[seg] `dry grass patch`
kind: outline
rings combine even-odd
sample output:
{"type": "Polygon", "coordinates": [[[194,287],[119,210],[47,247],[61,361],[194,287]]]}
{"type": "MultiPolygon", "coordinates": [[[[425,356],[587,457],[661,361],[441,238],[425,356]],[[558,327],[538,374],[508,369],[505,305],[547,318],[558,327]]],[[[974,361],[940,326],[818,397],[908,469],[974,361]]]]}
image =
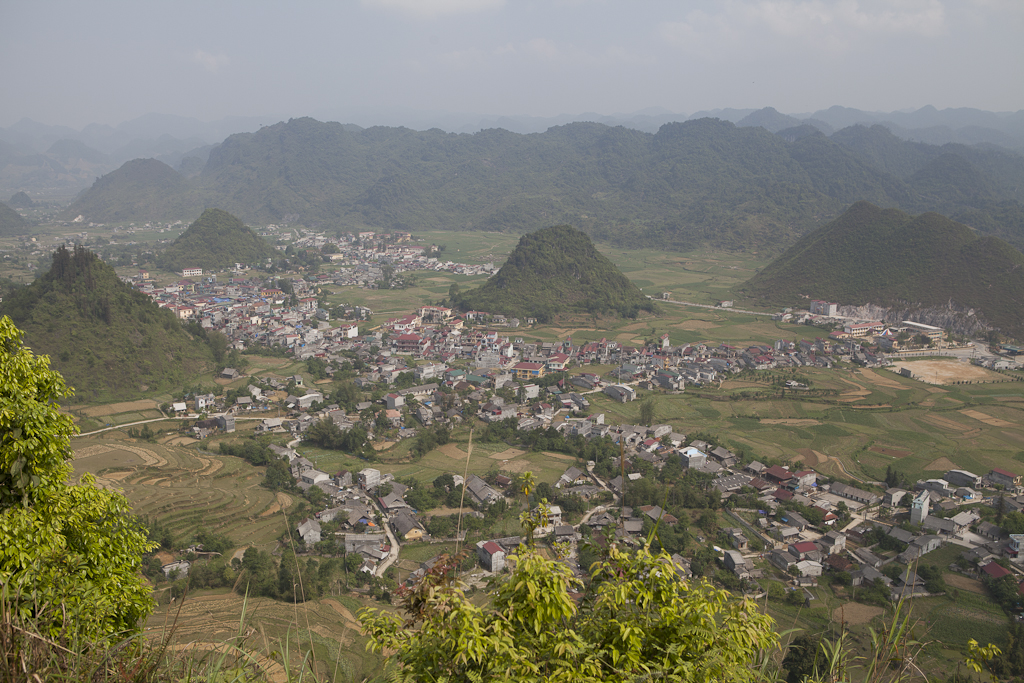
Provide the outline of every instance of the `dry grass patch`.
{"type": "Polygon", "coordinates": [[[826,463],[828,460],[828,456],[821,453],[815,450],[809,449],[798,449],[797,451],[803,458],[804,462],[812,465],[815,461],[818,465],[826,463]]]}
{"type": "Polygon", "coordinates": [[[904,386],[894,380],[882,376],[869,369],[861,369],[861,376],[876,384],[887,388],[900,389],[904,389],[904,386]]]}
{"type": "Polygon", "coordinates": [[[957,465],[948,458],[944,457],[940,457],[922,468],[925,470],[945,471],[957,469],[957,465]]]}
{"type": "Polygon", "coordinates": [[[771,419],[765,419],[763,418],[759,421],[764,424],[779,424],[789,426],[808,426],[820,424],[820,421],[816,419],[806,418],[793,418],[771,419]]]}
{"type": "Polygon", "coordinates": [[[892,367],[895,373],[906,367],[912,374],[914,379],[933,385],[940,385],[963,381],[981,381],[1004,380],[1004,376],[984,368],[955,360],[897,360],[892,367]]]}
{"type": "Polygon", "coordinates": [[[116,403],[102,406],[96,406],[83,409],[82,413],[89,417],[100,417],[123,413],[158,409],[160,404],[155,401],[150,399],[127,402],[116,403]]]}
{"type": "Polygon", "coordinates": [[[953,573],[948,573],[943,576],[945,583],[959,589],[966,590],[970,592],[981,594],[986,594],[986,591],[981,581],[957,574],[953,573]]]}
{"type": "Polygon", "coordinates": [[[975,410],[960,410],[959,413],[980,421],[988,425],[996,427],[1014,427],[1015,425],[1011,422],[990,416],[975,410]]]}
{"type": "Polygon", "coordinates": [[[511,460],[527,452],[520,449],[512,448],[507,449],[507,450],[491,455],[489,459],[500,460],[511,460]]]}
{"type": "Polygon", "coordinates": [[[443,454],[453,459],[464,460],[468,453],[459,449],[455,443],[448,443],[439,447],[437,450],[443,454]]]}
{"type": "Polygon", "coordinates": [[[922,419],[935,425],[941,428],[953,431],[965,432],[970,430],[971,428],[966,425],[960,423],[943,417],[932,414],[922,415],[922,419]]]}
{"type": "Polygon", "coordinates": [[[844,623],[851,625],[856,625],[868,623],[873,619],[883,614],[884,610],[880,607],[865,605],[854,602],[849,602],[836,608],[833,612],[833,621],[844,623]]]}
{"type": "Polygon", "coordinates": [[[683,330],[692,331],[709,329],[719,327],[717,323],[705,320],[695,319],[688,320],[672,325],[672,327],[683,330]]]}

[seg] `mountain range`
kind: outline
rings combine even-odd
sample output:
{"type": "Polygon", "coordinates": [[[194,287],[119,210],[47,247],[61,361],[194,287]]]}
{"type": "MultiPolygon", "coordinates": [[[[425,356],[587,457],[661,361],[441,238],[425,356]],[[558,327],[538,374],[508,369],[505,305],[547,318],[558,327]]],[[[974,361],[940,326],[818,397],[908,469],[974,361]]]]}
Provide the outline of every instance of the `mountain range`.
{"type": "MultiPolygon", "coordinates": [[[[252,132],[276,119],[265,117],[232,117],[210,122],[179,116],[148,114],[115,126],[93,123],[80,130],[65,126],[48,125],[25,119],[0,130],[0,197],[23,189],[37,195],[67,197],[87,187],[96,178],[135,158],[157,158],[188,176],[199,173],[212,148],[234,133],[252,132]]],[[[320,117],[329,120],[344,120],[396,127],[464,133],[499,128],[522,134],[541,133],[552,127],[581,122],[593,122],[655,134],[664,124],[709,117],[729,121],[743,127],[763,127],[772,132],[800,125],[812,125],[827,134],[854,125],[883,125],[902,139],[940,145],[950,143],[993,145],[1024,152],[1024,112],[990,112],[967,108],[938,110],[930,105],[913,111],[883,113],[836,106],[811,113],[782,114],[770,107],[759,109],[715,109],[686,114],[660,108],[606,115],[590,112],[543,117],[440,113],[436,112],[347,110],[320,117]]]]}
{"type": "MultiPolygon", "coordinates": [[[[211,150],[202,171],[190,179],[155,160],[132,161],[97,181],[62,214],[97,222],[196,218],[204,207],[221,207],[249,223],[294,222],[327,228],[466,229],[529,232],[542,225],[573,224],[595,238],[615,244],[680,250],[701,246],[777,253],[860,199],[913,212],[938,211],[1024,247],[1024,156],[1000,148],[954,144],[939,146],[901,140],[883,126],[852,126],[828,135],[806,122],[774,133],[760,126],[741,126],[711,117],[664,125],[654,134],[594,123],[575,123],[524,136],[499,129],[463,134],[378,127],[368,129],[304,118],[264,127],[256,132],[233,135],[211,150]]],[[[764,120],[779,118],[764,111],[764,120]]]]}

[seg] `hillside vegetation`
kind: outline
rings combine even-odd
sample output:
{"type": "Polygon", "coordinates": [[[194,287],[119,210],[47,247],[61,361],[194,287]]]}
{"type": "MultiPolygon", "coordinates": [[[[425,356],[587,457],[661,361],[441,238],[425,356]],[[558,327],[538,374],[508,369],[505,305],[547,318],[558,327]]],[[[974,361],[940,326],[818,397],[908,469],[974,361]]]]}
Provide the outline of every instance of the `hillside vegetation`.
{"type": "Polygon", "coordinates": [[[686,250],[705,245],[721,248],[778,251],[859,199],[912,211],[959,210],[980,228],[1024,244],[1024,224],[1018,218],[1024,194],[1024,158],[1010,152],[947,145],[942,147],[904,143],[885,155],[872,128],[832,139],[810,126],[797,135],[785,130],[776,135],[761,127],[742,127],[714,118],[664,124],[656,134],[593,123],[559,125],[539,134],[521,135],[498,129],[462,134],[380,127],[361,129],[301,118],[230,137],[212,151],[200,175],[186,180],[167,166],[148,168],[136,161],[101,179],[66,211],[67,218],[81,214],[94,221],[133,220],[163,217],[193,218],[203,206],[219,206],[249,222],[298,222],[313,226],[373,226],[385,229],[462,229],[528,232],[540,225],[573,224],[597,239],[624,246],[686,250]],[[967,175],[972,179],[967,190],[956,189],[967,175]]]}
{"type": "Polygon", "coordinates": [[[5,237],[25,234],[31,231],[31,223],[23,217],[16,211],[0,201],[0,237],[5,237]]]}
{"type": "Polygon", "coordinates": [[[981,236],[964,225],[932,212],[915,217],[895,209],[882,209],[866,202],[858,202],[838,219],[804,237],[755,276],[737,288],[741,293],[775,305],[806,305],[809,298],[822,298],[847,304],[934,306],[952,303],[964,308],[976,308],[977,314],[992,325],[1017,336],[1024,335],[1024,255],[997,237],[981,236]]]}
{"type": "Polygon", "coordinates": [[[452,303],[463,310],[481,310],[494,313],[536,317],[544,323],[556,316],[567,313],[609,314],[635,317],[640,310],[654,311],[652,302],[604,256],[599,253],[586,235],[570,226],[564,225],[543,229],[523,236],[498,273],[479,288],[461,294],[455,285],[451,293],[452,303]]]}
{"type": "Polygon", "coordinates": [[[211,270],[233,267],[235,263],[250,264],[260,264],[275,256],[275,250],[232,214],[219,209],[206,209],[199,218],[168,247],[158,258],[158,266],[176,272],[189,267],[200,267],[211,270]]]}
{"type": "Polygon", "coordinates": [[[134,290],[119,279],[111,267],[82,246],[70,251],[63,247],[54,253],[51,269],[29,286],[18,289],[0,304],[0,314],[9,316],[24,333],[24,341],[35,353],[49,355],[53,365],[75,389],[79,400],[107,400],[138,395],[148,390],[176,390],[199,373],[212,369],[214,359],[210,346],[186,333],[174,314],[157,306],[148,296],[134,290]]]}

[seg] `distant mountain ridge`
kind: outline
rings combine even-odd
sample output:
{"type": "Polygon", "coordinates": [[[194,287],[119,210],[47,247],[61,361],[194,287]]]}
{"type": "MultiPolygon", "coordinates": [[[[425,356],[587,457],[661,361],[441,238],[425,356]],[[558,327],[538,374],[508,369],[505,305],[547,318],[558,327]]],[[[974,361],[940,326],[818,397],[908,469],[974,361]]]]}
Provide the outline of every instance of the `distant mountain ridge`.
{"type": "Polygon", "coordinates": [[[461,293],[455,286],[450,293],[450,303],[463,311],[476,310],[522,317],[535,317],[544,323],[564,314],[617,315],[634,318],[641,310],[654,311],[654,304],[603,255],[598,252],[589,238],[582,232],[566,225],[543,229],[524,235],[499,272],[478,288],[461,293]]]}
{"type": "Polygon", "coordinates": [[[807,305],[810,299],[825,299],[843,304],[893,306],[906,310],[942,306],[974,310],[979,318],[1019,339],[1024,336],[1024,254],[994,236],[981,236],[964,225],[932,212],[914,216],[895,209],[882,209],[867,202],[857,202],[838,219],[805,236],[769,265],[736,289],[739,293],[771,305],[807,305]]]}
{"type": "MultiPolygon", "coordinates": [[[[200,174],[188,179],[137,161],[100,180],[63,214],[68,220],[80,214],[94,222],[196,217],[203,207],[218,206],[251,223],[281,222],[290,214],[307,226],[370,226],[382,229],[471,229],[528,232],[540,225],[573,224],[597,239],[615,244],[683,250],[704,246],[777,252],[859,199],[916,212],[938,209],[1024,247],[1024,158],[1011,152],[954,145],[937,147],[899,141],[881,126],[828,137],[807,124],[773,133],[759,126],[742,127],[716,118],[664,124],[655,135],[593,123],[570,124],[529,136],[491,129],[471,135],[381,127],[362,129],[305,118],[265,127],[254,133],[233,135],[211,151],[200,174]],[[131,185],[144,169],[150,180],[131,185]]],[[[791,122],[765,111],[774,128],[791,122]]]]}

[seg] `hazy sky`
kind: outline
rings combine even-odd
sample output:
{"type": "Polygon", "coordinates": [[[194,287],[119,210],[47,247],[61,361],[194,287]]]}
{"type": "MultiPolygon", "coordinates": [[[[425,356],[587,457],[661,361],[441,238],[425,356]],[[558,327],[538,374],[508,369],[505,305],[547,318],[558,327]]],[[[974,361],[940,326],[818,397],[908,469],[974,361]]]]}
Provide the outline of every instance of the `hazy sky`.
{"type": "Polygon", "coordinates": [[[92,122],[115,124],[152,111],[211,120],[233,115],[285,118],[307,115],[344,120],[346,115],[394,108],[503,115],[610,114],[659,107],[686,114],[709,108],[773,106],[786,113],[809,112],[836,104],[881,112],[933,104],[938,108],[966,106],[998,111],[1024,109],[1024,0],[456,0],[214,1],[0,0],[0,127],[25,118],[77,127],[92,122]]]}

